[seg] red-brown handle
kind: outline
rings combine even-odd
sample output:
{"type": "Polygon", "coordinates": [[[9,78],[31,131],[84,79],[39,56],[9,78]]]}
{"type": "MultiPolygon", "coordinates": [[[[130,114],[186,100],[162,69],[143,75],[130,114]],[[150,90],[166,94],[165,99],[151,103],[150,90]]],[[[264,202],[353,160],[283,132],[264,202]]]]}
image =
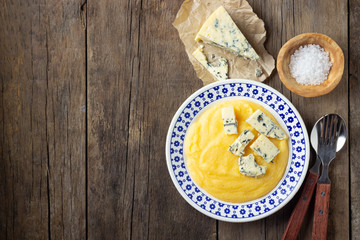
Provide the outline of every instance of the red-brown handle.
{"type": "Polygon", "coordinates": [[[292,213],[285,231],[282,237],[282,240],[290,240],[297,239],[298,234],[299,232],[310,202],[316,185],[316,183],[320,175],[310,171],[305,181],[305,184],[300,197],[292,213]]]}
{"type": "Polygon", "coordinates": [[[327,235],[328,215],[329,211],[330,189],[330,184],[326,184],[318,183],[317,186],[315,202],[314,215],[312,238],[314,240],[325,240],[327,235]]]}

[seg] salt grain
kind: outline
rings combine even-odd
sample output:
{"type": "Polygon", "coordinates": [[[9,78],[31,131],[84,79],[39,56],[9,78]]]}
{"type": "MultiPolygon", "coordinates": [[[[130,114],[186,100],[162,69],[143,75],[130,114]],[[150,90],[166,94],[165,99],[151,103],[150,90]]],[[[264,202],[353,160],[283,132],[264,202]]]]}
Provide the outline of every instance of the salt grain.
{"type": "Polygon", "coordinates": [[[299,84],[308,85],[319,85],[323,83],[327,78],[330,69],[332,64],[329,58],[329,53],[323,50],[323,48],[318,45],[312,44],[302,46],[297,50],[294,53],[291,57],[289,66],[292,77],[294,77],[299,84]]]}

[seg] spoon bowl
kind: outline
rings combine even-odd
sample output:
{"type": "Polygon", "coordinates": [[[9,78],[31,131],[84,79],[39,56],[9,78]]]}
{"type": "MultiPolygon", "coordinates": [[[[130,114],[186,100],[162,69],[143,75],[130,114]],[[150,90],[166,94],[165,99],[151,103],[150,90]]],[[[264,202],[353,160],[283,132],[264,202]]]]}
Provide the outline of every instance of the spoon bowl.
{"type": "Polygon", "coordinates": [[[345,144],[347,136],[347,131],[345,121],[342,117],[336,114],[327,114],[322,117],[315,123],[310,135],[311,143],[312,146],[316,152],[317,154],[318,150],[318,137],[321,132],[323,121],[325,117],[325,116],[329,116],[336,115],[342,121],[338,121],[338,125],[339,133],[336,145],[336,152],[339,152],[345,144]]]}

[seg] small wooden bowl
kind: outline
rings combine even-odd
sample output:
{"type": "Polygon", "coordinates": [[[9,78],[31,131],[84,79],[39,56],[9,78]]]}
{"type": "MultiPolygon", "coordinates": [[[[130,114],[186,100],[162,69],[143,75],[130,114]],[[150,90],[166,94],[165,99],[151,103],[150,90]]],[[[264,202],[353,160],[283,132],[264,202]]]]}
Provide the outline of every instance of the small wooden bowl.
{"type": "Polygon", "coordinates": [[[286,87],[293,92],[301,96],[308,97],[315,97],[327,94],[331,91],[337,86],[341,79],[343,74],[344,68],[344,57],[343,53],[341,49],[336,42],[329,37],[325,35],[317,33],[304,33],[306,34],[301,34],[291,39],[283,45],[279,52],[277,60],[277,70],[281,80],[286,87]],[[291,75],[289,66],[290,60],[291,55],[301,46],[307,45],[310,44],[316,44],[321,46],[325,51],[329,53],[330,60],[332,64],[328,77],[322,84],[318,85],[304,85],[297,83],[295,79],[291,75]]]}

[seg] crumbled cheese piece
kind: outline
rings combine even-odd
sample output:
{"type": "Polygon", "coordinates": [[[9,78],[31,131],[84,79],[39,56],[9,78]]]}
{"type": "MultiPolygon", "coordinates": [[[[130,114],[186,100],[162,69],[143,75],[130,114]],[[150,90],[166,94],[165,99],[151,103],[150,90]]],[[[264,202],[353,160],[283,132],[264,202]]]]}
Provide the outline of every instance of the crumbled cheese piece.
{"type": "MultiPolygon", "coordinates": [[[[228,79],[228,62],[225,58],[219,57],[217,60],[217,64],[213,64],[209,63],[203,51],[203,46],[201,46],[195,50],[192,55],[215,77],[219,80],[223,80],[228,79]]],[[[214,60],[215,56],[213,53],[211,56],[212,60],[213,58],[214,60]]]]}
{"type": "Polygon", "coordinates": [[[255,75],[256,77],[260,77],[263,73],[264,72],[260,69],[258,67],[255,71],[255,75]]]}
{"type": "Polygon", "coordinates": [[[258,165],[252,153],[247,156],[244,156],[240,157],[238,161],[240,173],[244,175],[244,176],[248,176],[257,178],[263,176],[266,172],[267,167],[258,165]]]}
{"type": "Polygon", "coordinates": [[[240,156],[241,156],[244,154],[244,150],[245,148],[254,137],[253,133],[249,130],[244,130],[244,132],[240,134],[240,135],[235,141],[229,148],[229,151],[235,155],[240,156]]]}
{"type": "Polygon", "coordinates": [[[234,110],[233,106],[228,106],[230,107],[226,107],[222,108],[222,117],[224,130],[226,135],[238,134],[237,129],[237,124],[238,124],[236,119],[234,110]]]}
{"type": "Polygon", "coordinates": [[[260,156],[268,163],[272,161],[276,156],[276,155],[280,153],[280,150],[264,135],[260,135],[254,142],[250,147],[256,154],[260,156]]]}
{"type": "Polygon", "coordinates": [[[292,77],[296,79],[299,84],[308,85],[319,85],[323,83],[327,78],[332,64],[329,57],[329,53],[323,50],[323,48],[318,45],[312,44],[302,46],[297,50],[294,53],[291,57],[289,66],[292,77]]]}
{"type": "Polygon", "coordinates": [[[285,132],[278,126],[264,113],[260,110],[258,109],[245,121],[248,123],[260,133],[272,138],[276,138],[281,140],[286,138],[287,136],[285,132]]]}

